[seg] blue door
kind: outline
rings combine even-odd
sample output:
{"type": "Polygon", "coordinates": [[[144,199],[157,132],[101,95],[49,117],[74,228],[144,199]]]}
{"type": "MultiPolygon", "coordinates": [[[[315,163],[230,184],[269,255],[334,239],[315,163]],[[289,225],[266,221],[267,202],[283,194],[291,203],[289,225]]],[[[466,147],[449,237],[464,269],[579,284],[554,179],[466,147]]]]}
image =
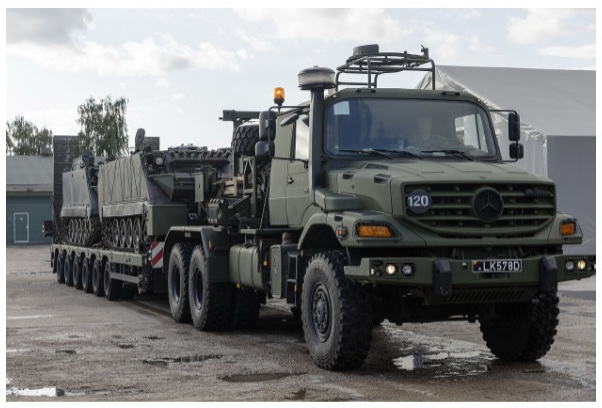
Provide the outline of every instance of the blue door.
{"type": "Polygon", "coordinates": [[[14,227],[14,243],[29,243],[29,213],[13,213],[14,227]]]}

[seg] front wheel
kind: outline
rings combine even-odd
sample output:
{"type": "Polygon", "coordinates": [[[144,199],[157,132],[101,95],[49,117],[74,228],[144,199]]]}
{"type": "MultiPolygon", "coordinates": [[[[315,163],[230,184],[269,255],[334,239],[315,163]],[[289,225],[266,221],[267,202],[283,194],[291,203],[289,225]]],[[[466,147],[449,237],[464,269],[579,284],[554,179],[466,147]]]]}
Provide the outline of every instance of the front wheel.
{"type": "Polygon", "coordinates": [[[558,305],[559,301],[557,294],[539,294],[531,302],[525,303],[498,305],[492,307],[480,315],[479,320],[483,338],[491,352],[500,359],[512,361],[518,360],[523,361],[534,361],[544,356],[550,349],[557,331],[559,309],[558,305]]]}
{"type": "Polygon", "coordinates": [[[337,250],[316,254],[309,262],[305,276],[302,291],[301,317],[305,338],[312,358],[319,367],[330,370],[343,370],[356,368],[362,365],[367,356],[371,344],[372,316],[370,297],[367,290],[344,276],[343,268],[346,261],[344,255],[337,250]]]}

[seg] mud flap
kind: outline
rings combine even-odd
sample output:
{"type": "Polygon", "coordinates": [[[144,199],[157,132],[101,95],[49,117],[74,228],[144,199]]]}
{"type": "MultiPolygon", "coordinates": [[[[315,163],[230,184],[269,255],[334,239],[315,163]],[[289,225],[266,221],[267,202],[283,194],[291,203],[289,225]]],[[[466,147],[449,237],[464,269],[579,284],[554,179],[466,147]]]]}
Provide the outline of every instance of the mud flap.
{"type": "Polygon", "coordinates": [[[545,293],[553,293],[557,292],[558,280],[558,269],[555,257],[543,257],[540,259],[539,270],[539,288],[540,292],[545,293]]]}
{"type": "Polygon", "coordinates": [[[433,295],[441,297],[446,296],[450,296],[452,292],[452,274],[451,265],[449,261],[440,259],[433,262],[433,295]]]}

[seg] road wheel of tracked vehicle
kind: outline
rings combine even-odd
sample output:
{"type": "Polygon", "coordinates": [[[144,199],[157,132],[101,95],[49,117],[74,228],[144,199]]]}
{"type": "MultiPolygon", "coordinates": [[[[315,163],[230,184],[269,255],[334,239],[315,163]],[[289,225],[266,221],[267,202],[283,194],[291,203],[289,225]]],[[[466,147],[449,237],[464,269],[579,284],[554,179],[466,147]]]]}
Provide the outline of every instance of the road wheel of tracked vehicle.
{"type": "Polygon", "coordinates": [[[237,127],[234,132],[232,142],[232,149],[234,153],[247,156],[255,156],[255,145],[259,140],[259,127],[257,123],[246,123],[237,127]]]}
{"type": "Polygon", "coordinates": [[[93,292],[95,296],[100,297],[104,296],[104,286],[103,279],[104,271],[102,262],[97,258],[93,261],[92,272],[92,284],[93,292]]]}
{"type": "Polygon", "coordinates": [[[75,256],[73,262],[73,283],[75,288],[79,290],[83,289],[82,288],[82,260],[79,256],[75,256]]]}
{"type": "Polygon", "coordinates": [[[90,261],[87,257],[82,260],[82,288],[85,293],[93,293],[92,280],[92,266],[90,261]]]}
{"type": "Polygon", "coordinates": [[[309,262],[303,283],[301,316],[305,338],[312,358],[319,367],[330,370],[341,370],[357,368],[364,362],[370,348],[372,327],[372,314],[368,291],[344,276],[343,268],[346,261],[344,255],[337,250],[316,254],[309,262]]]}
{"type": "Polygon", "coordinates": [[[133,246],[133,222],[131,218],[128,218],[126,222],[126,235],[125,239],[126,243],[125,243],[127,248],[132,248],[133,246]]]}
{"type": "Polygon", "coordinates": [[[83,221],[82,219],[78,219],[76,222],[76,242],[80,245],[83,241],[84,230],[83,229],[83,221]]]}
{"type": "Polygon", "coordinates": [[[56,261],[57,265],[56,267],[57,269],[57,279],[58,283],[62,284],[65,283],[64,272],[65,253],[59,253],[59,254],[56,261]]]}
{"type": "Polygon", "coordinates": [[[65,258],[64,266],[64,270],[65,284],[68,286],[73,286],[73,258],[71,255],[67,254],[65,258]]]}
{"type": "Polygon", "coordinates": [[[191,253],[192,248],[190,244],[186,243],[176,243],[170,254],[168,270],[168,294],[171,313],[175,321],[181,323],[187,323],[191,321],[189,302],[188,283],[188,277],[191,253]]]}
{"type": "Polygon", "coordinates": [[[112,240],[113,244],[115,247],[119,247],[119,239],[120,235],[119,230],[119,221],[118,219],[114,219],[112,223],[112,240]]]}
{"type": "Polygon", "coordinates": [[[133,242],[133,246],[137,251],[140,247],[141,235],[142,234],[141,225],[141,221],[139,217],[136,217],[133,224],[133,229],[132,236],[133,242]]]}
{"type": "Polygon", "coordinates": [[[255,324],[259,315],[261,303],[261,296],[256,290],[241,287],[233,289],[233,294],[231,316],[231,321],[230,325],[232,329],[247,329],[253,327],[255,324]]]}
{"type": "Polygon", "coordinates": [[[210,282],[207,261],[202,246],[197,246],[193,251],[190,262],[189,279],[189,287],[190,309],[193,323],[198,330],[205,331],[213,331],[226,330],[230,323],[232,291],[232,286],[226,283],[220,284],[210,282]]]}
{"type": "Polygon", "coordinates": [[[512,361],[516,360],[527,361],[534,361],[544,356],[550,349],[557,331],[559,309],[558,305],[559,301],[558,296],[554,294],[539,294],[531,302],[515,304],[503,304],[493,306],[479,317],[480,327],[483,334],[483,338],[491,352],[500,359],[512,361]]]}
{"type": "Polygon", "coordinates": [[[126,246],[126,222],[125,218],[122,218],[119,223],[119,246],[125,248],[126,246]]]}
{"type": "Polygon", "coordinates": [[[119,300],[122,284],[123,283],[119,280],[111,278],[112,267],[111,263],[107,261],[105,264],[104,270],[103,281],[105,297],[111,301],[119,300]]]}
{"type": "Polygon", "coordinates": [[[72,219],[68,221],[67,228],[67,234],[69,242],[72,243],[74,242],[74,220],[72,219]]]}

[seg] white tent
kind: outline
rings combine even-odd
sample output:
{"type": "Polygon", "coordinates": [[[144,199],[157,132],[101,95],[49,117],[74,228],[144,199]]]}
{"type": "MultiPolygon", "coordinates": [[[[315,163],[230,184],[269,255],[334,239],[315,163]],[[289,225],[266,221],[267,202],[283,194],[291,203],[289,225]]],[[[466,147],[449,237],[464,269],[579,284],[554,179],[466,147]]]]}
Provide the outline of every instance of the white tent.
{"type": "MultiPolygon", "coordinates": [[[[492,109],[515,109],[521,116],[521,141],[525,148],[525,158],[516,162],[517,166],[534,173],[550,178],[557,183],[557,207],[559,211],[575,216],[579,221],[584,235],[583,246],[565,246],[565,253],[595,253],[596,185],[596,148],[595,143],[596,125],[595,71],[447,66],[439,66],[436,70],[436,89],[466,91],[480,98],[492,109]]],[[[508,143],[501,117],[494,118],[501,148],[507,157],[508,143]]],[[[431,79],[429,73],[417,87],[431,89],[431,79]]]]}

